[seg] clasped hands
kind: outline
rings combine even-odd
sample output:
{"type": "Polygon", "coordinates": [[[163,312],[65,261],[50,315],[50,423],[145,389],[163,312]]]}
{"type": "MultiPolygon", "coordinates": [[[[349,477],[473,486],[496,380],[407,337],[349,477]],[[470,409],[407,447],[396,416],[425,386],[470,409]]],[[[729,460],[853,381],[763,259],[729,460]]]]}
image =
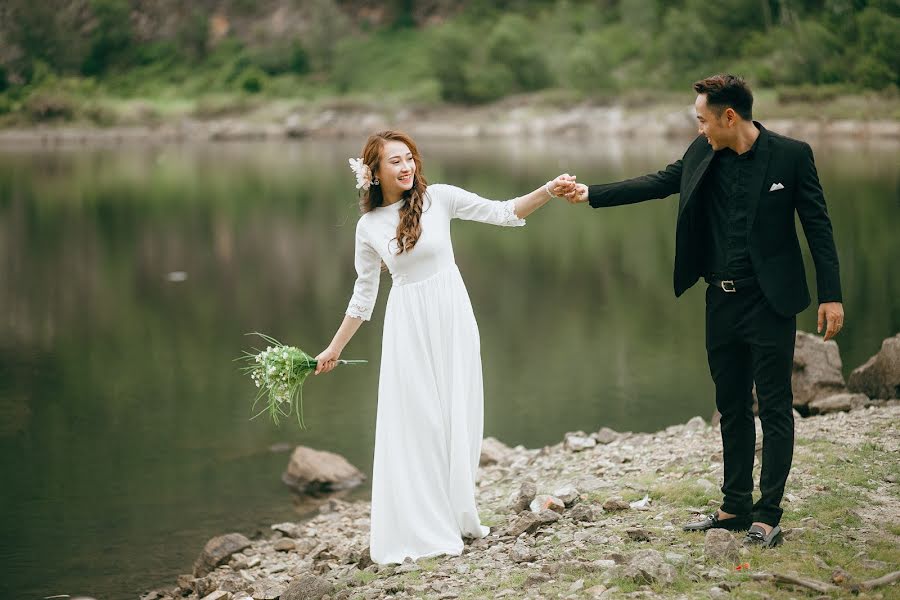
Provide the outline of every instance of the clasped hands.
{"type": "Polygon", "coordinates": [[[566,199],[569,203],[574,204],[588,201],[588,189],[587,185],[576,182],[576,177],[568,174],[562,174],[547,183],[547,189],[553,196],[566,199]]]}

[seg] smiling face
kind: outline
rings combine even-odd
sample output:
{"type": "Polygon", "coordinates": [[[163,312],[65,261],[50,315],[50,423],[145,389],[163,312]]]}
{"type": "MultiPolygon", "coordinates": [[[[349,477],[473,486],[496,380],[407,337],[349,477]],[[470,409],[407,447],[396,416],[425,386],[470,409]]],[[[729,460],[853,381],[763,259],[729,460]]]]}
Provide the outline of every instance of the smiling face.
{"type": "Polygon", "coordinates": [[[412,151],[405,143],[395,140],[387,140],[382,147],[378,170],[376,174],[380,182],[384,196],[389,198],[401,195],[413,187],[415,178],[416,166],[412,151]]]}
{"type": "Polygon", "coordinates": [[[727,108],[719,113],[707,105],[707,94],[699,94],[695,102],[695,107],[698,123],[699,133],[705,136],[714,151],[730,146],[734,138],[737,115],[732,108],[727,108]]]}

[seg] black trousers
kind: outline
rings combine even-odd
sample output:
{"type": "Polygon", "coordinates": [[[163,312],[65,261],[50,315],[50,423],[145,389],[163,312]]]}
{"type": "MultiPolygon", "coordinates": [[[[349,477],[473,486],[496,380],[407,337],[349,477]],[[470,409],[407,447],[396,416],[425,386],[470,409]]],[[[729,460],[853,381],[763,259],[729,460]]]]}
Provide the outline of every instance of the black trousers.
{"type": "Polygon", "coordinates": [[[791,378],[796,329],[796,316],[784,317],[774,312],[758,287],[753,285],[732,293],[710,285],[706,295],[706,344],[710,373],[715,384],[717,409],[721,414],[721,433],[723,445],[724,478],[722,511],[734,514],[752,515],[753,520],[774,526],[779,524],[783,512],[780,506],[792,461],[794,441],[791,378]],[[753,505],[752,499],[756,433],[752,408],[752,388],[755,381],[763,438],[760,484],[761,499],[753,505]]]}

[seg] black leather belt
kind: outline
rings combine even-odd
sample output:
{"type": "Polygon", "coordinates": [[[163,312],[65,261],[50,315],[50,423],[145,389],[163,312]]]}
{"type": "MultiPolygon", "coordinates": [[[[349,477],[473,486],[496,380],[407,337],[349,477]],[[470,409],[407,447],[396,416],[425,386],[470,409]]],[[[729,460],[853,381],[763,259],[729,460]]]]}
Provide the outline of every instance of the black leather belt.
{"type": "Polygon", "coordinates": [[[710,285],[719,288],[728,293],[734,293],[745,289],[749,287],[754,287],[758,285],[756,276],[739,279],[725,280],[715,278],[707,280],[710,285]]]}

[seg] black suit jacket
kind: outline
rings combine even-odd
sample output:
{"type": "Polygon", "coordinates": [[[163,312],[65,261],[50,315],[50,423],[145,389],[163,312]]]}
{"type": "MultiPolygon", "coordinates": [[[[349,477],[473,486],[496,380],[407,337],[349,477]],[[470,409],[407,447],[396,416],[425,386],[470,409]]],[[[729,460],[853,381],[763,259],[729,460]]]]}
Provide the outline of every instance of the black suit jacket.
{"type": "MultiPolygon", "coordinates": [[[[775,311],[784,316],[794,316],[808,306],[810,299],[794,217],[795,210],[799,216],[815,264],[819,302],[841,302],[841,293],[838,258],[833,238],[832,228],[810,146],[806,143],[767,131],[761,124],[755,123],[760,130],[757,158],[766,166],[749,182],[750,200],[748,207],[747,232],[750,258],[763,293],[775,311]],[[770,191],[774,184],[781,184],[784,188],[770,191]]],[[[704,260],[705,219],[698,218],[700,184],[715,153],[702,134],[689,147],[682,158],[659,172],[615,183],[589,186],[589,203],[595,208],[630,204],[680,194],[676,233],[676,252],[673,278],[675,294],[679,296],[703,276],[704,260]]]]}

